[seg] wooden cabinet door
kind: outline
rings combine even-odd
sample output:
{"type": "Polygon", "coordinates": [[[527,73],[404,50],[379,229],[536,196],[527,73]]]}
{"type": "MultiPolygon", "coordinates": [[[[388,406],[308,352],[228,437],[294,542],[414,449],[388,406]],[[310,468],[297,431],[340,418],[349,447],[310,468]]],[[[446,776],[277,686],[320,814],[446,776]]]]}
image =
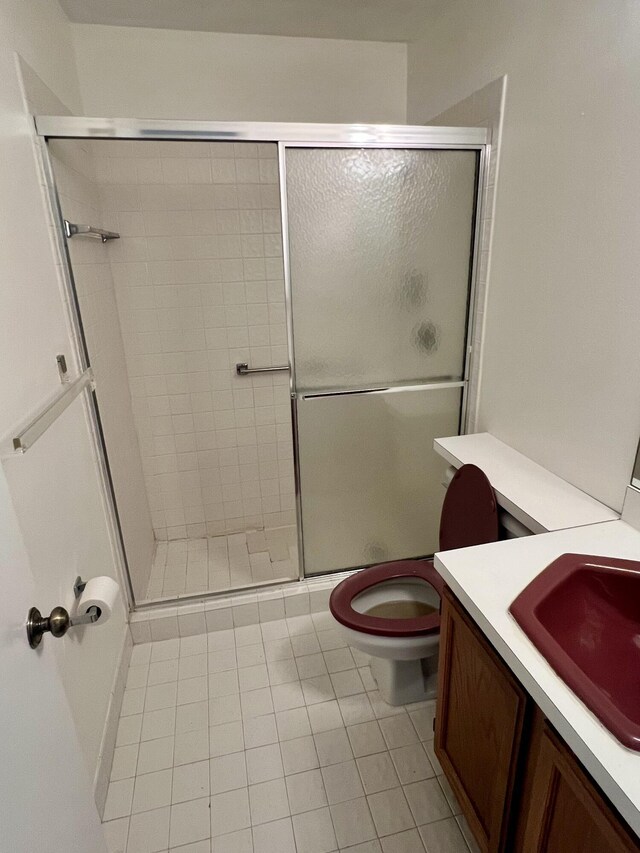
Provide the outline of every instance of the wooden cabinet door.
{"type": "Polygon", "coordinates": [[[448,589],[444,591],[442,606],[438,696],[435,737],[435,751],[481,850],[486,853],[508,849],[510,826],[510,808],[528,699],[525,692],[448,589]]]}
{"type": "Polygon", "coordinates": [[[581,768],[572,754],[546,724],[538,748],[524,833],[523,853],[615,853],[638,853],[640,845],[624,828],[618,816],[611,808],[581,768]]]}

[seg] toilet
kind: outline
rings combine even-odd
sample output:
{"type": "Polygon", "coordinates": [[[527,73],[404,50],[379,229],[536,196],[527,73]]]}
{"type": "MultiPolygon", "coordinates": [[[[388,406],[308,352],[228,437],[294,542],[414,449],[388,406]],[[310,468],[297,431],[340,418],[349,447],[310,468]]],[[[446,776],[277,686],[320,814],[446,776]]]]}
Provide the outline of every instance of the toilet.
{"type": "MultiPolygon", "coordinates": [[[[366,568],[350,576],[335,587],[330,597],[330,609],[349,645],[371,656],[371,671],[383,699],[391,705],[402,705],[433,698],[436,694],[440,620],[440,601],[444,583],[431,560],[402,560],[366,568]]],[[[493,490],[484,472],[478,466],[467,464],[456,471],[447,489],[440,518],[439,550],[444,551],[497,541],[499,534],[498,508],[493,490]]]]}

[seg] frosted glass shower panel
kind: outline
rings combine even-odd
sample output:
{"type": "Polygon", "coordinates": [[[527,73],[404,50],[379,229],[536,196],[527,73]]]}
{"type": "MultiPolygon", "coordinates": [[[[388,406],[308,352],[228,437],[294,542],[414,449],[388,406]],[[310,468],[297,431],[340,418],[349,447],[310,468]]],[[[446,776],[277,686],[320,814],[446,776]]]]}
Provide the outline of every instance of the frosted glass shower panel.
{"type": "Polygon", "coordinates": [[[433,554],[437,549],[440,511],[444,494],[441,477],[447,464],[432,450],[434,438],[458,433],[462,389],[458,387],[427,390],[407,390],[298,399],[297,406],[305,575],[316,574],[392,560],[433,554]]]}
{"type": "Polygon", "coordinates": [[[465,150],[288,148],[286,154],[288,217],[296,379],[297,391],[328,388],[371,387],[379,384],[458,378],[463,375],[478,152],[465,150]]]}

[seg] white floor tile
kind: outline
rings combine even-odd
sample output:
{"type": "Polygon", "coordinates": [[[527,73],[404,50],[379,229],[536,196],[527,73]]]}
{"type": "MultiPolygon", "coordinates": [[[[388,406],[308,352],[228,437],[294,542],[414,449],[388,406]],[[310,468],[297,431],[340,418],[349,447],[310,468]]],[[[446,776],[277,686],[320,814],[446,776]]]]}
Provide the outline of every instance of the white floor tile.
{"type": "Polygon", "coordinates": [[[311,735],[311,727],[309,722],[309,718],[306,707],[285,711],[275,714],[279,740],[284,741],[299,738],[304,736],[311,735]]]}
{"type": "Polygon", "coordinates": [[[177,705],[194,703],[208,699],[208,678],[204,676],[181,680],[177,682],[177,705]]]}
{"type": "Polygon", "coordinates": [[[409,746],[406,746],[391,750],[390,753],[401,783],[406,784],[434,777],[435,773],[422,745],[413,744],[409,746]]]}
{"type": "Polygon", "coordinates": [[[364,722],[371,721],[375,719],[372,707],[367,694],[358,694],[351,696],[338,698],[338,702],[345,725],[349,726],[364,722]]]}
{"type": "Polygon", "coordinates": [[[291,639],[291,643],[295,657],[305,657],[316,654],[320,654],[321,650],[315,633],[296,634],[291,639]]]}
{"type": "Polygon", "coordinates": [[[343,762],[352,758],[352,752],[350,743],[345,728],[318,733],[314,735],[314,739],[320,766],[326,766],[343,762]]]}
{"type": "Polygon", "coordinates": [[[145,700],[146,688],[140,688],[128,689],[124,692],[121,710],[121,717],[142,713],[145,705],[145,700]]]}
{"type": "Polygon", "coordinates": [[[126,853],[127,841],[130,819],[127,817],[108,822],[103,824],[103,828],[106,844],[107,853],[126,853]]]}
{"type": "Polygon", "coordinates": [[[241,692],[252,691],[268,687],[269,683],[269,678],[267,668],[265,664],[258,664],[260,665],[249,666],[239,669],[239,683],[241,692]]]}
{"type": "Polygon", "coordinates": [[[263,746],[270,744],[277,743],[278,737],[275,714],[268,714],[244,719],[243,724],[245,747],[247,749],[263,746]]]}
{"type": "Polygon", "coordinates": [[[314,769],[286,777],[286,786],[291,814],[297,814],[327,806],[328,802],[321,771],[318,769],[314,769]]]}
{"type": "Polygon", "coordinates": [[[209,731],[204,729],[188,732],[181,732],[175,736],[174,757],[174,765],[179,766],[185,764],[190,764],[203,759],[203,756],[209,756],[209,731]]]}
{"type": "Polygon", "coordinates": [[[410,829],[405,831],[382,838],[381,842],[383,853],[425,853],[424,846],[417,829],[410,829]]]}
{"type": "Polygon", "coordinates": [[[436,778],[410,784],[404,787],[404,791],[417,826],[452,816],[451,810],[436,778]]]}
{"type": "Polygon", "coordinates": [[[407,714],[403,714],[392,717],[381,719],[379,724],[386,742],[389,749],[394,749],[400,747],[418,743],[418,737],[411,721],[407,714]]]}
{"type": "Polygon", "coordinates": [[[463,836],[454,818],[448,818],[443,820],[430,823],[426,825],[419,827],[419,831],[426,849],[427,853],[468,853],[468,848],[463,836]]]}
{"type": "Polygon", "coordinates": [[[252,825],[264,823],[280,818],[289,816],[290,812],[285,783],[284,779],[277,779],[271,781],[249,786],[249,796],[251,819],[252,825]]]}
{"type": "Polygon", "coordinates": [[[251,828],[247,828],[225,835],[218,836],[211,839],[211,849],[212,853],[254,853],[253,841],[251,828]]]}
{"type": "Polygon", "coordinates": [[[261,641],[259,644],[253,645],[241,646],[236,648],[238,667],[241,668],[260,665],[266,662],[264,646],[261,641]]]}
{"type": "Polygon", "coordinates": [[[176,804],[171,806],[169,842],[171,847],[175,847],[208,838],[210,834],[210,822],[209,797],[176,804]]]}
{"type": "Polygon", "coordinates": [[[210,759],[210,786],[211,794],[215,795],[247,787],[247,777],[245,752],[237,752],[210,759]]]}
{"type": "Polygon", "coordinates": [[[135,780],[132,778],[119,781],[110,782],[103,817],[104,822],[127,816],[131,813],[131,807],[135,780]]]}
{"type": "Polygon", "coordinates": [[[280,747],[285,774],[290,775],[317,768],[319,765],[318,757],[313,736],[307,736],[292,740],[282,741],[280,747]]]}
{"type": "Polygon", "coordinates": [[[306,703],[308,705],[323,703],[335,698],[335,694],[331,680],[329,675],[322,675],[302,680],[301,684],[306,703]]]}
{"type": "Polygon", "coordinates": [[[272,780],[285,776],[279,744],[276,743],[251,749],[248,749],[245,754],[246,758],[247,778],[250,785],[272,780]]]}
{"type": "Polygon", "coordinates": [[[280,820],[253,827],[253,849],[254,853],[296,853],[296,849],[294,839],[292,822],[290,818],[285,818],[280,820]]]}
{"type": "Polygon", "coordinates": [[[310,705],[307,709],[312,730],[314,734],[340,728],[344,725],[337,701],[334,700],[323,703],[310,705]]]}
{"type": "Polygon", "coordinates": [[[239,694],[230,694],[225,696],[211,698],[209,701],[209,722],[211,726],[215,726],[241,720],[241,704],[239,694]]]}
{"type": "Polygon", "coordinates": [[[143,715],[142,722],[141,740],[146,741],[158,738],[173,736],[175,732],[176,713],[175,708],[169,708],[167,709],[158,710],[148,712],[143,715]]]}
{"type": "Polygon", "coordinates": [[[331,815],[328,808],[316,810],[293,816],[292,820],[296,845],[297,853],[330,853],[338,848],[331,815]]]}
{"type": "Polygon", "coordinates": [[[366,795],[372,794],[391,789],[399,786],[400,782],[392,761],[387,751],[362,757],[356,760],[366,795]]]}
{"type": "Polygon", "coordinates": [[[382,752],[386,750],[386,745],[377,721],[372,721],[348,727],[347,731],[354,755],[360,757],[378,752],[382,752]]]}
{"type": "Polygon", "coordinates": [[[249,808],[248,790],[245,788],[240,789],[216,795],[211,797],[211,836],[223,835],[250,827],[251,823],[249,808]]]}
{"type": "Polygon", "coordinates": [[[355,761],[351,760],[337,764],[333,764],[322,768],[322,773],[329,804],[335,804],[365,796],[364,791],[359,773],[355,761]]]}
{"type": "Polygon", "coordinates": [[[299,672],[294,659],[288,659],[279,661],[268,661],[267,666],[271,687],[278,685],[288,683],[299,680],[299,672]]]}
{"type": "MultiPolygon", "coordinates": [[[[140,853],[338,853],[469,853],[460,823],[452,816],[459,808],[433,754],[434,702],[395,707],[385,703],[374,685],[366,657],[348,647],[329,613],[312,613],[135,647],[118,731],[105,812],[110,853],[140,853]]],[[[174,561],[184,560],[185,577],[200,564],[186,559],[195,552],[186,542],[172,551],[174,561]]],[[[286,599],[276,598],[272,615],[285,611],[286,599]]],[[[243,561],[242,543],[231,546],[234,560],[243,561]]],[[[180,566],[166,567],[166,578],[179,577],[180,566]]],[[[250,617],[240,606],[237,621],[250,617]]]]}
{"type": "Polygon", "coordinates": [[[131,816],[128,839],[127,853],[156,853],[167,849],[169,841],[170,811],[169,806],[156,810],[141,813],[131,816]]]}
{"type": "Polygon", "coordinates": [[[209,796],[209,788],[210,768],[208,759],[190,764],[181,765],[173,769],[172,792],[172,804],[178,803],[209,796]]]}
{"type": "Polygon", "coordinates": [[[239,679],[237,670],[230,670],[212,674],[210,674],[208,679],[209,685],[209,697],[213,698],[232,694],[239,693],[239,679]]]}
{"type": "Polygon", "coordinates": [[[351,696],[357,694],[364,694],[365,690],[363,683],[357,670],[353,669],[344,671],[331,674],[331,680],[336,697],[341,698],[351,696]]]}
{"type": "Polygon", "coordinates": [[[305,701],[302,689],[299,682],[291,682],[280,685],[272,686],[271,690],[274,708],[277,712],[305,706],[305,701]]]}
{"type": "Polygon", "coordinates": [[[204,701],[185,705],[178,706],[175,711],[175,729],[176,733],[192,731],[199,729],[206,729],[209,725],[209,705],[208,701],[204,701]]]}
{"type": "Polygon", "coordinates": [[[147,688],[144,710],[146,712],[175,707],[177,699],[178,682],[174,681],[166,683],[154,685],[147,688]]]}
{"type": "Polygon", "coordinates": [[[114,751],[111,772],[110,781],[118,781],[134,777],[136,773],[139,745],[134,744],[121,747],[117,747],[114,751]]]}
{"type": "Polygon", "coordinates": [[[243,727],[241,721],[210,727],[209,733],[210,757],[214,757],[228,754],[244,750],[244,746],[243,727]]]}
{"type": "Polygon", "coordinates": [[[402,788],[398,787],[393,789],[370,795],[367,800],[379,838],[406,830],[415,826],[415,822],[404,795],[402,788]]]}
{"type": "Polygon", "coordinates": [[[338,648],[333,650],[324,651],[324,658],[329,673],[334,673],[351,669],[355,669],[355,662],[349,648],[338,648]]]}
{"type": "Polygon", "coordinates": [[[243,719],[270,714],[274,711],[270,687],[264,687],[262,688],[241,693],[241,707],[243,719]]]}
{"type": "Polygon", "coordinates": [[[330,806],[331,815],[339,848],[344,848],[376,838],[376,833],[366,800],[362,798],[330,806]]]}
{"type": "Polygon", "coordinates": [[[171,790],[173,770],[167,769],[140,775],[136,777],[132,808],[132,814],[161,808],[171,804],[171,790]]]}
{"type": "Polygon", "coordinates": [[[327,674],[327,667],[322,653],[318,653],[301,656],[296,658],[296,664],[300,679],[305,679],[327,674]]]}

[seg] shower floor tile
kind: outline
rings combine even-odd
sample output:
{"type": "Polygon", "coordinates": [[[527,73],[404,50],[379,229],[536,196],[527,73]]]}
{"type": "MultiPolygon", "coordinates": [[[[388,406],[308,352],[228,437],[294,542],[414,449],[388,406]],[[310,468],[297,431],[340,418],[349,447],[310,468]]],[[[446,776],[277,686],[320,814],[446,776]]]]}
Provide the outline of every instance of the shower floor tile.
{"type": "MultiPolygon", "coordinates": [[[[104,829],[109,853],[311,853],[380,853],[388,851],[475,853],[465,840],[466,827],[457,804],[433,754],[433,701],[393,709],[381,700],[371,677],[368,658],[343,646],[336,655],[335,644],[313,655],[324,660],[324,672],[339,666],[338,674],[360,675],[357,694],[337,699],[329,675],[314,678],[314,691],[307,690],[306,656],[293,653],[327,647],[325,635],[335,632],[328,613],[326,619],[284,620],[205,635],[135,646],[133,661],[136,677],[125,694],[122,717],[129,733],[126,745],[116,747],[104,829]],[[188,701],[180,686],[203,678],[207,688],[188,701]],[[291,651],[286,660],[270,662],[268,650],[275,642],[291,651]],[[238,665],[219,671],[221,653],[238,665]],[[152,729],[144,721],[160,714],[162,724],[152,729]],[[156,685],[157,663],[163,664],[162,689],[156,685]],[[200,675],[204,648],[208,650],[206,675],[200,675]]],[[[232,546],[240,551],[241,538],[232,546]]]]}
{"type": "Polygon", "coordinates": [[[181,595],[224,591],[277,580],[298,578],[298,561],[296,527],[284,527],[260,531],[255,531],[205,538],[184,539],[157,542],[147,593],[145,600],[150,600],[175,597],[181,595]]]}

